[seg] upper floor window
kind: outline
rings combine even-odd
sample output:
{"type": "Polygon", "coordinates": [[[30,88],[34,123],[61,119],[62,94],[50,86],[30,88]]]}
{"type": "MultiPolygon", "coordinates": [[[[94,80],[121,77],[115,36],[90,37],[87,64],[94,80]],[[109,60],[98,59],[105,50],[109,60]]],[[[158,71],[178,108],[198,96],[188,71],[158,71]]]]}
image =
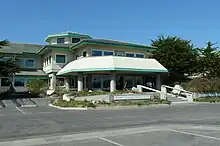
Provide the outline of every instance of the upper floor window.
{"type": "Polygon", "coordinates": [[[136,57],[139,58],[144,58],[144,54],[136,54],[136,57]]]}
{"type": "Polygon", "coordinates": [[[66,55],[62,55],[58,54],[60,55],[56,55],[56,63],[66,63],[66,55]]]}
{"type": "Polygon", "coordinates": [[[126,57],[134,57],[134,54],[132,53],[126,53],[126,57]]]}
{"type": "Polygon", "coordinates": [[[102,51],[98,50],[92,50],[92,56],[102,56],[102,51]]]}
{"type": "Polygon", "coordinates": [[[24,64],[25,67],[29,68],[33,68],[35,64],[33,63],[35,63],[33,59],[25,59],[24,64]]]}
{"type": "Polygon", "coordinates": [[[104,51],[104,56],[108,56],[113,55],[113,52],[111,51],[104,51]]]}
{"type": "Polygon", "coordinates": [[[121,51],[115,51],[115,56],[125,56],[125,52],[121,51]]]}
{"type": "Polygon", "coordinates": [[[65,38],[57,38],[57,44],[64,44],[65,40],[65,38]]]}
{"type": "Polygon", "coordinates": [[[72,43],[77,43],[81,40],[79,38],[72,38],[72,43]]]}

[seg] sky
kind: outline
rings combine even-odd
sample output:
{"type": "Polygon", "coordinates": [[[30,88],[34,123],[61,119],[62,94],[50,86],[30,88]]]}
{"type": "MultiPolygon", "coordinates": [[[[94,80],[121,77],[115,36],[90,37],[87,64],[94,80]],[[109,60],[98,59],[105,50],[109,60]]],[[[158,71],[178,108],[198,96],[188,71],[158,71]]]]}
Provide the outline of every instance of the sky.
{"type": "Polygon", "coordinates": [[[0,0],[0,12],[1,16],[0,25],[0,40],[7,39],[12,42],[33,43],[45,44],[44,39],[50,34],[54,34],[69,31],[77,32],[90,35],[94,38],[98,38],[118,40],[140,44],[150,45],[152,40],[156,39],[159,35],[171,35],[180,37],[183,39],[191,40],[195,46],[201,47],[205,46],[205,43],[209,40],[218,44],[220,43],[220,0],[0,0]]]}

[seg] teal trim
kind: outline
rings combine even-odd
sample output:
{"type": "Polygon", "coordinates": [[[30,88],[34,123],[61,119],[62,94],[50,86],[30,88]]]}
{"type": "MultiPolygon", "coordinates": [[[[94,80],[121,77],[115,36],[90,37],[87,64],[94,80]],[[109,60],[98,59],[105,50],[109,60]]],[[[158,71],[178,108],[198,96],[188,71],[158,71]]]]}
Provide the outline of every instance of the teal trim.
{"type": "Polygon", "coordinates": [[[39,50],[36,54],[39,54],[46,50],[47,50],[51,47],[59,50],[70,50],[68,46],[66,47],[62,46],[50,45],[44,45],[46,46],[42,47],[43,48],[39,50]]]}
{"type": "Polygon", "coordinates": [[[86,35],[75,33],[62,33],[60,34],[48,35],[47,38],[45,38],[46,43],[50,38],[59,37],[67,37],[65,36],[70,37],[83,38],[87,39],[91,39],[93,38],[88,35],[86,35]]]}
{"type": "Polygon", "coordinates": [[[109,46],[113,47],[112,46],[128,48],[135,49],[139,49],[150,50],[154,51],[156,48],[148,46],[141,45],[131,44],[122,44],[124,43],[120,44],[112,43],[108,42],[110,43],[104,42],[93,42],[92,38],[91,40],[83,40],[80,42],[70,47],[73,49],[78,48],[76,47],[81,47],[83,45],[100,45],[109,46]]]}
{"type": "Polygon", "coordinates": [[[155,72],[166,73],[169,71],[165,70],[150,69],[146,69],[130,68],[89,68],[85,69],[73,69],[64,71],[57,74],[58,75],[60,75],[72,72],[92,72],[107,71],[125,71],[140,72],[155,72]]]}

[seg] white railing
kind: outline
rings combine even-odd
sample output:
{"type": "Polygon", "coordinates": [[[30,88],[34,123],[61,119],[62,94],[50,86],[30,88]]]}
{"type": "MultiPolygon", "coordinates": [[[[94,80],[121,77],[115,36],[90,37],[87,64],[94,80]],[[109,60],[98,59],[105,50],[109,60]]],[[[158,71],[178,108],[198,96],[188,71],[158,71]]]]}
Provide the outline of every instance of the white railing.
{"type": "MultiPolygon", "coordinates": [[[[185,94],[188,102],[192,102],[193,100],[193,92],[187,91],[183,89],[179,89],[169,86],[165,85],[161,85],[161,90],[157,90],[152,88],[141,85],[137,85],[137,88],[139,92],[143,92],[142,88],[143,89],[145,89],[155,92],[160,93],[160,99],[166,99],[167,97],[167,95],[175,95],[175,94],[171,92],[172,93],[167,93],[167,88],[170,89],[176,90],[181,92],[185,93],[184,96],[185,94]]],[[[181,94],[177,94],[180,96],[181,96],[181,94]]],[[[182,98],[186,99],[184,97],[180,97],[182,98]]]]}

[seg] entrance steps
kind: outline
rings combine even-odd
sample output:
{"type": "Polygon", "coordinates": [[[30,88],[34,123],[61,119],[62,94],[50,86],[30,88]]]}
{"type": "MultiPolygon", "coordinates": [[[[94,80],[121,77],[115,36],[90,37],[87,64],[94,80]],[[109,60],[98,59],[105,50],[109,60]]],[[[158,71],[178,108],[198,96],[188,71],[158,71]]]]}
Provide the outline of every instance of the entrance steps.
{"type": "Polygon", "coordinates": [[[22,98],[24,99],[21,98],[17,98],[19,99],[10,99],[0,100],[0,108],[11,107],[36,107],[36,103],[31,99],[27,98],[22,98]]]}

